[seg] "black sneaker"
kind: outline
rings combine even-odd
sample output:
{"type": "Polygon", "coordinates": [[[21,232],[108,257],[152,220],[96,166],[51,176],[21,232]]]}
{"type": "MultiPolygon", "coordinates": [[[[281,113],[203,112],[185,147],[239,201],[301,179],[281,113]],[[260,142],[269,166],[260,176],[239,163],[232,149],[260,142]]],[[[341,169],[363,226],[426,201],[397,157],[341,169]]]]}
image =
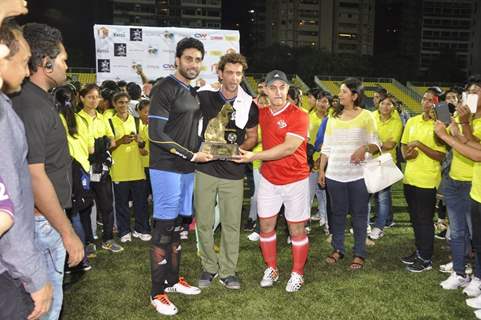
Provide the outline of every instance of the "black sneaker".
{"type": "Polygon", "coordinates": [[[385,228],[391,228],[395,226],[397,224],[393,221],[389,221],[391,222],[387,222],[385,226],[385,228]]]}
{"type": "Polygon", "coordinates": [[[425,260],[419,257],[418,257],[412,265],[408,265],[406,268],[407,270],[411,272],[418,273],[431,270],[432,268],[432,261],[430,260],[425,260]]]}
{"type": "Polygon", "coordinates": [[[418,256],[417,250],[416,252],[415,250],[412,254],[401,258],[401,262],[407,265],[413,265],[416,260],[418,256]]]}
{"type": "Polygon", "coordinates": [[[254,231],[256,224],[256,222],[250,218],[249,217],[244,226],[244,231],[250,232],[254,231]]]}
{"type": "Polygon", "coordinates": [[[435,236],[436,239],[445,240],[446,238],[446,236],[447,230],[443,230],[443,231],[436,233],[435,236]]]}
{"type": "Polygon", "coordinates": [[[65,270],[65,274],[69,274],[82,272],[86,272],[91,270],[92,268],[88,261],[84,261],[79,264],[79,265],[72,267],[66,267],[65,270]]]}
{"type": "Polygon", "coordinates": [[[234,275],[223,278],[220,278],[219,280],[221,284],[225,286],[226,288],[231,289],[237,290],[241,288],[240,282],[237,276],[234,275]]]}
{"type": "Polygon", "coordinates": [[[202,289],[209,287],[215,277],[217,277],[217,273],[211,273],[204,271],[203,271],[201,275],[199,280],[198,287],[202,289]]]}

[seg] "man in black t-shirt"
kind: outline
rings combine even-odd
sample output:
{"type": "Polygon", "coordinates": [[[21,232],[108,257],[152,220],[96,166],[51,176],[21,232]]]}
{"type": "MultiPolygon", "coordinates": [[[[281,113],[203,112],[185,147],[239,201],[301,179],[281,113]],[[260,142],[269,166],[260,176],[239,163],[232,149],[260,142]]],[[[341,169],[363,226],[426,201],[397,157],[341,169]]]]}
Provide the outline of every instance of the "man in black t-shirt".
{"type": "Polygon", "coordinates": [[[29,61],[30,77],[24,84],[20,93],[12,98],[13,108],[23,122],[28,146],[28,153],[27,158],[32,181],[35,205],[35,239],[39,248],[45,254],[45,258],[48,263],[48,275],[53,287],[53,304],[45,319],[58,319],[62,308],[63,292],[62,286],[66,250],[69,256],[69,266],[77,265],[83,258],[84,254],[83,245],[73,229],[65,213],[65,209],[71,207],[72,186],[71,181],[71,160],[68,149],[66,134],[52,97],[47,91],[59,86],[66,80],[67,61],[67,54],[62,42],[62,37],[60,31],[44,24],[30,23],[23,26],[23,34],[31,49],[31,56],[29,61]]]}
{"type": "Polygon", "coordinates": [[[191,38],[184,38],[177,44],[176,55],[176,73],[161,80],[152,90],[152,98],[149,116],[150,162],[150,175],[153,199],[153,221],[151,255],[151,276],[152,280],[151,303],[161,315],[173,315],[177,313],[177,308],[167,298],[166,292],[175,292],[191,295],[200,294],[200,289],[187,284],[183,278],[179,278],[179,265],[181,252],[180,235],[183,216],[192,216],[192,199],[194,183],[194,162],[203,162],[211,160],[211,156],[201,152],[196,152],[199,146],[198,125],[201,115],[196,89],[190,86],[190,81],[196,78],[199,74],[205,51],[201,41],[191,38]]]}
{"type": "MultiPolygon", "coordinates": [[[[199,240],[199,249],[203,271],[199,280],[199,287],[203,288],[208,287],[214,278],[219,275],[221,284],[230,289],[240,289],[240,282],[236,274],[236,268],[239,252],[239,239],[241,215],[243,199],[243,180],[245,173],[245,165],[228,161],[218,160],[203,164],[199,164],[196,171],[194,204],[196,209],[196,217],[199,240]],[[214,209],[217,203],[220,209],[220,221],[222,225],[221,244],[219,256],[214,250],[214,237],[212,227],[214,223],[214,209]]],[[[241,89],[240,84],[247,65],[245,58],[241,55],[236,53],[229,53],[222,57],[218,66],[218,75],[222,82],[220,90],[200,89],[199,94],[200,104],[203,116],[203,123],[202,138],[210,120],[216,117],[222,109],[231,110],[224,134],[224,138],[227,143],[237,143],[243,150],[251,150],[257,143],[258,109],[250,96],[241,89]],[[231,108],[222,108],[228,104],[231,108]]]]}

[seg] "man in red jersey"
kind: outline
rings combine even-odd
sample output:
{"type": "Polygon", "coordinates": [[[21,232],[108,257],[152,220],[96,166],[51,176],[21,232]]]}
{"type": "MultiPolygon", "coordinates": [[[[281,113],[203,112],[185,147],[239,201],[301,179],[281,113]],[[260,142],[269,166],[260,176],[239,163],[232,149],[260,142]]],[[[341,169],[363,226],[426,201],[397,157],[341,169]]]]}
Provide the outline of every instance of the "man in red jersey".
{"type": "Polygon", "coordinates": [[[309,170],[306,154],[306,146],[308,130],[308,115],[298,107],[288,102],[287,97],[289,82],[284,72],[277,70],[273,70],[267,74],[265,91],[269,98],[270,104],[268,108],[259,109],[259,124],[263,135],[262,139],[263,151],[259,152],[250,152],[242,150],[237,162],[250,162],[256,160],[262,160],[261,175],[257,197],[260,226],[260,245],[263,257],[267,267],[260,283],[261,287],[270,287],[280,278],[277,266],[276,235],[275,227],[279,210],[284,203],[285,209],[285,217],[288,223],[292,244],[292,253],[293,263],[291,276],[286,287],[286,291],[291,292],[299,291],[303,284],[304,266],[307,258],[308,250],[308,238],[305,232],[304,224],[310,217],[309,194],[309,170]]]}

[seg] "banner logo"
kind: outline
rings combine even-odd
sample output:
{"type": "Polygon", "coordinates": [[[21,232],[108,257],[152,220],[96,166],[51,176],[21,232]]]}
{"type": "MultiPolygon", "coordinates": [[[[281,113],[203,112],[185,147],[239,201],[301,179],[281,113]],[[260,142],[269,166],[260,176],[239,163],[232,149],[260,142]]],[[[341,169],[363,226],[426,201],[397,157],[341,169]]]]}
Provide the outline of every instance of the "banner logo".
{"type": "Polygon", "coordinates": [[[210,38],[210,40],[224,40],[224,37],[220,35],[212,35],[210,38]]]}
{"type": "Polygon", "coordinates": [[[142,33],[142,29],[140,28],[130,28],[130,41],[142,41],[143,39],[142,33]]]}
{"type": "Polygon", "coordinates": [[[201,40],[206,40],[208,36],[208,34],[204,33],[198,33],[194,34],[194,37],[201,40]]]}
{"type": "Polygon", "coordinates": [[[127,55],[127,45],[124,43],[114,43],[114,56],[119,57],[126,57],[127,55]]]}
{"type": "Polygon", "coordinates": [[[212,56],[222,56],[223,54],[223,52],[219,50],[211,50],[213,51],[209,51],[209,55],[212,56]]]}
{"type": "Polygon", "coordinates": [[[104,39],[108,38],[109,34],[109,29],[105,27],[100,27],[102,28],[99,28],[97,32],[98,32],[98,35],[100,39],[104,39]]]}
{"type": "Polygon", "coordinates": [[[175,65],[173,64],[163,64],[162,67],[165,70],[175,70],[175,65]]]}
{"type": "Polygon", "coordinates": [[[110,60],[108,59],[98,59],[97,62],[97,69],[99,73],[109,73],[110,71],[110,60]]]}
{"type": "Polygon", "coordinates": [[[126,34],[122,32],[114,32],[113,35],[114,37],[119,38],[125,38],[126,36],[126,34]]]}
{"type": "Polygon", "coordinates": [[[225,39],[227,41],[234,42],[238,42],[239,40],[240,39],[236,36],[227,36],[226,34],[225,39]]]}
{"type": "Polygon", "coordinates": [[[148,54],[152,56],[156,56],[157,55],[159,51],[158,48],[151,46],[149,46],[147,50],[148,54]]]}

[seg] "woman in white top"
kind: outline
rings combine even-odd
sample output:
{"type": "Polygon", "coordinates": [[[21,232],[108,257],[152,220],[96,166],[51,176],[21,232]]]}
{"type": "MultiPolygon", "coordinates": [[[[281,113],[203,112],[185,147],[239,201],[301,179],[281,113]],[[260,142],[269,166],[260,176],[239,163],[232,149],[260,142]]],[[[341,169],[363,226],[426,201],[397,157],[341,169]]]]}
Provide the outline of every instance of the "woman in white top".
{"type": "Polygon", "coordinates": [[[368,205],[369,197],[363,177],[361,162],[365,160],[365,152],[376,153],[378,141],[377,132],[375,121],[370,112],[362,108],[360,104],[363,92],[362,84],[358,79],[348,78],[342,82],[339,94],[340,102],[327,124],[324,141],[321,151],[321,162],[319,172],[319,182],[321,186],[327,185],[331,202],[332,218],[331,224],[333,252],[326,259],[327,263],[334,264],[344,257],[345,252],[344,245],[344,235],[347,212],[351,213],[354,232],[354,246],[353,251],[354,257],[350,266],[351,270],[362,269],[366,255],[365,245],[367,233],[368,205]]]}

